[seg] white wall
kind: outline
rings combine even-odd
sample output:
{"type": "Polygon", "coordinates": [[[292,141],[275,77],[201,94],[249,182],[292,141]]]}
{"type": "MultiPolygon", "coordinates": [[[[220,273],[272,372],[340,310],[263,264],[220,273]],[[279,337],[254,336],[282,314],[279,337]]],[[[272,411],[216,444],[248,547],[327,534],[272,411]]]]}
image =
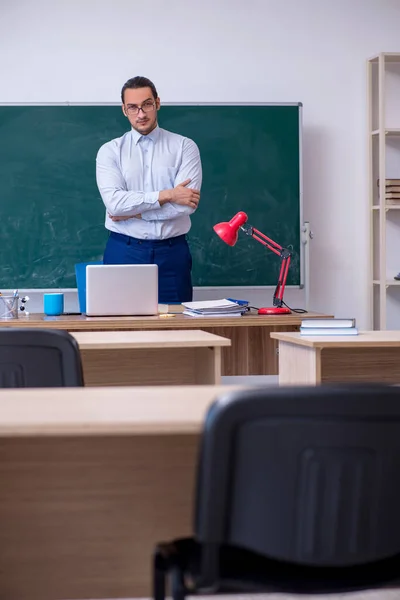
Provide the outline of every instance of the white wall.
{"type": "Polygon", "coordinates": [[[361,326],[368,326],[368,289],[369,225],[367,184],[366,115],[366,58],[381,51],[400,51],[400,0],[225,0],[67,0],[15,0],[11,3],[0,0],[0,102],[52,102],[66,101],[107,102],[118,101],[121,86],[126,79],[139,73],[154,79],[163,101],[248,101],[279,102],[302,101],[304,105],[304,165],[305,219],[310,221],[315,235],[311,248],[311,308],[344,316],[356,316],[361,326]]]}

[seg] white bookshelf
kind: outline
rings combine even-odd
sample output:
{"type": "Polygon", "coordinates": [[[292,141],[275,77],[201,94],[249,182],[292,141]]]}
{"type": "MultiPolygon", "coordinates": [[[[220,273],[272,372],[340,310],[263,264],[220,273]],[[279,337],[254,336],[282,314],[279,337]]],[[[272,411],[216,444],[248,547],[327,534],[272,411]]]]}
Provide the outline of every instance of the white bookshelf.
{"type": "Polygon", "coordinates": [[[400,179],[400,53],[382,53],[368,60],[368,106],[369,181],[371,237],[371,321],[373,329],[400,329],[400,281],[393,279],[400,271],[400,204],[387,204],[384,184],[378,188],[378,180],[384,182],[388,179],[400,179]]]}

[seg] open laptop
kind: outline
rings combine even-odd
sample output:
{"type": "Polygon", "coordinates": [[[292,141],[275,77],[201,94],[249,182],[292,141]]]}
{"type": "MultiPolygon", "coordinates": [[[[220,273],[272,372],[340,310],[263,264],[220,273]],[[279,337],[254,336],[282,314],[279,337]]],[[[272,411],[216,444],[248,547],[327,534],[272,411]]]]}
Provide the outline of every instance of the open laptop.
{"type": "Polygon", "coordinates": [[[158,313],[158,266],[153,264],[143,265],[87,265],[86,270],[86,315],[91,316],[129,316],[154,315],[158,313]]]}

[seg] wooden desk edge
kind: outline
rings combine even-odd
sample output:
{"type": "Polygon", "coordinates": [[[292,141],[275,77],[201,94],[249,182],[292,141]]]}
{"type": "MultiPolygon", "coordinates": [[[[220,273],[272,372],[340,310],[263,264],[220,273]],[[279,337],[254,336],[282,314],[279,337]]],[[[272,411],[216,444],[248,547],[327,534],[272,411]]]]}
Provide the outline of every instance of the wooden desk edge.
{"type": "Polygon", "coordinates": [[[71,334],[77,341],[81,350],[90,350],[135,349],[154,349],[177,348],[227,347],[231,346],[231,339],[222,336],[200,330],[184,330],[180,331],[172,330],[140,330],[133,330],[131,331],[89,331],[71,332],[71,334]]]}
{"type": "Polygon", "coordinates": [[[210,405],[219,397],[236,390],[246,389],[246,386],[211,386],[170,386],[166,387],[154,386],[149,387],[22,389],[14,389],[0,390],[0,438],[11,437],[34,437],[67,436],[87,437],[96,436],[163,435],[181,435],[197,433],[201,431],[206,413],[210,405]]]}
{"type": "Polygon", "coordinates": [[[163,349],[186,348],[212,348],[227,347],[231,346],[231,341],[227,339],[225,343],[216,343],[211,341],[207,343],[198,343],[194,342],[186,343],[185,342],[179,343],[171,343],[167,342],[157,343],[147,343],[125,342],[127,343],[112,342],[103,344],[94,342],[81,342],[77,339],[80,350],[84,351],[89,350],[128,350],[153,349],[158,350],[163,349]]]}
{"type": "Polygon", "coordinates": [[[9,425],[2,423],[0,426],[0,439],[11,438],[77,437],[125,437],[142,435],[150,436],[169,435],[173,436],[178,435],[187,435],[200,433],[202,428],[200,423],[196,422],[172,421],[168,423],[146,423],[140,424],[120,422],[116,422],[105,424],[91,424],[90,422],[77,424],[72,422],[61,424],[49,422],[50,423],[24,424],[9,425]]]}
{"type": "Polygon", "coordinates": [[[390,339],[390,332],[360,331],[358,335],[341,336],[337,335],[327,336],[310,336],[302,335],[297,332],[271,332],[270,337],[281,342],[297,346],[304,346],[314,348],[357,348],[400,347],[400,332],[398,339],[390,339]],[[379,339],[379,335],[383,338],[386,334],[388,339],[379,339]],[[379,334],[373,340],[374,333],[379,334]]]}
{"type": "MultiPolygon", "coordinates": [[[[245,315],[241,317],[208,317],[195,318],[179,314],[172,318],[152,317],[115,317],[117,318],[74,316],[48,317],[39,313],[32,313],[27,317],[21,317],[15,320],[0,319],[0,327],[43,328],[61,329],[71,331],[102,331],[143,329],[147,330],[158,329],[194,329],[230,327],[251,327],[255,326],[276,327],[299,325],[304,316],[293,313],[289,315],[269,315],[265,316],[254,314],[245,315]]],[[[333,318],[333,315],[318,313],[307,313],[307,318],[333,318]]]]}

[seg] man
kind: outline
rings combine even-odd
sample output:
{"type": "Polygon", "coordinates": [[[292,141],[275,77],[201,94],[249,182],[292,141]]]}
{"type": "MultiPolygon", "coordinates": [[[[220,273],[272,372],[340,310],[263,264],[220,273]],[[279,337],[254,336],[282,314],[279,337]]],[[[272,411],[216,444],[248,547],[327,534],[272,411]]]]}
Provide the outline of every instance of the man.
{"type": "Polygon", "coordinates": [[[157,264],[159,273],[159,301],[163,303],[178,303],[192,300],[192,289],[191,274],[192,260],[186,237],[191,225],[190,216],[198,207],[202,177],[201,161],[198,148],[192,140],[158,127],[157,113],[160,108],[160,101],[154,84],[147,78],[138,76],[128,80],[123,86],[121,94],[123,112],[130,122],[131,131],[103,145],[98,152],[96,162],[97,184],[107,212],[105,226],[110,232],[104,255],[104,264],[157,264]]]}

